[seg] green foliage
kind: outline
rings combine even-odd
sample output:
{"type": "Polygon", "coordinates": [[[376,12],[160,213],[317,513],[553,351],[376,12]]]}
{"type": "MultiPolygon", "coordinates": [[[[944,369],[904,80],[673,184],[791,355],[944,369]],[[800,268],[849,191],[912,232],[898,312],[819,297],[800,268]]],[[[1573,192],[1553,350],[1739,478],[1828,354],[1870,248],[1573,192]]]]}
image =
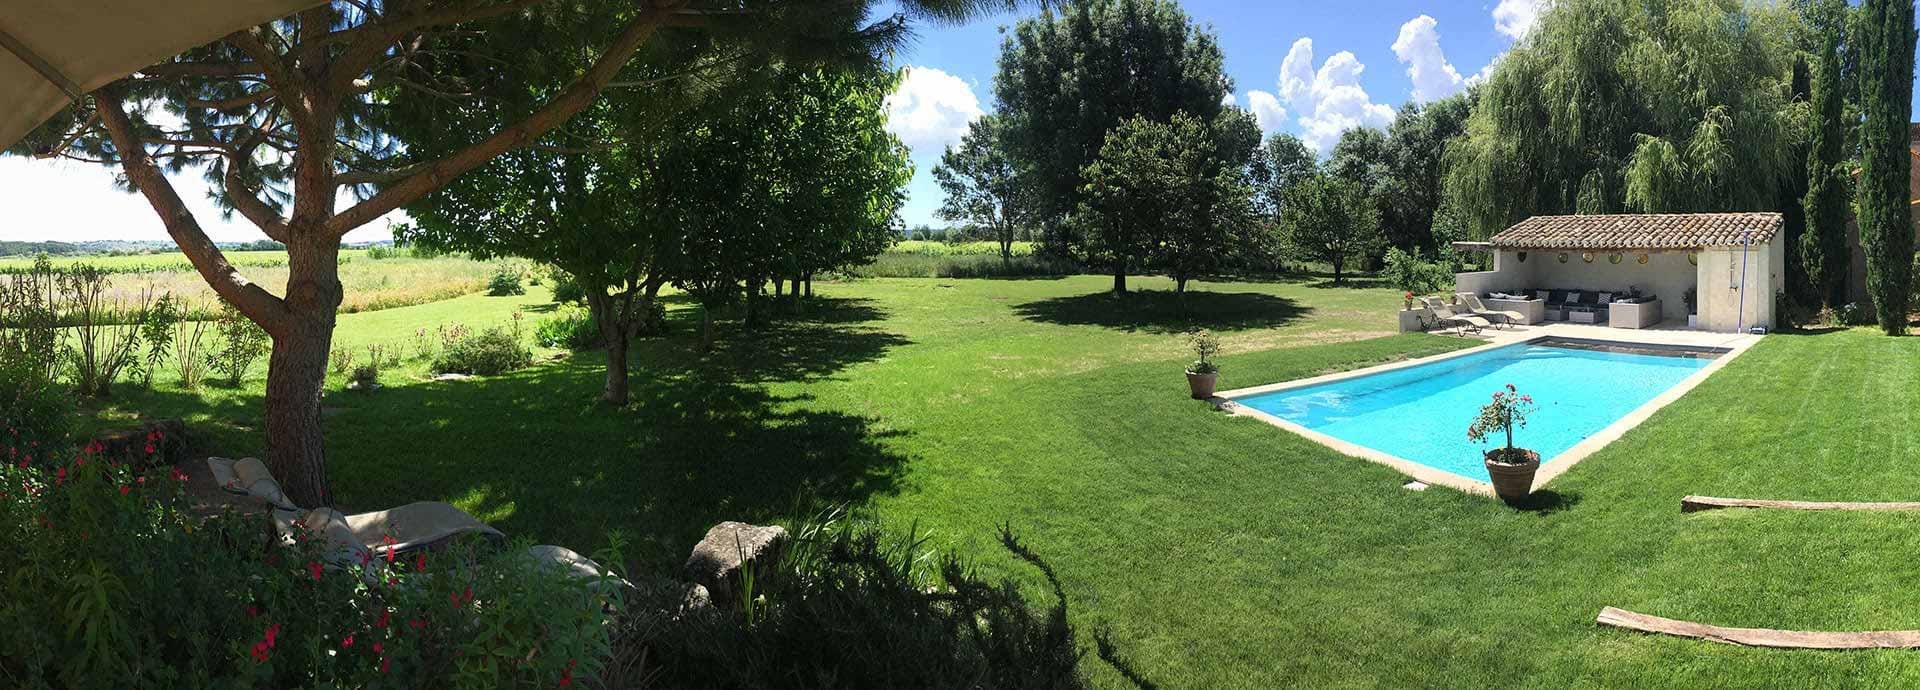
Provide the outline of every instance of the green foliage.
{"type": "Polygon", "coordinates": [[[1133,269],[1150,265],[1165,269],[1176,280],[1176,289],[1183,290],[1188,279],[1215,268],[1218,258],[1252,227],[1253,195],[1249,167],[1259,144],[1259,133],[1243,110],[1229,109],[1213,124],[1179,111],[1166,124],[1138,117],[1125,121],[1110,133],[1097,159],[1081,173],[1088,182],[1078,219],[1087,230],[1087,249],[1098,260],[1111,266],[1117,291],[1125,291],[1124,278],[1133,269]]]}
{"type": "Polygon", "coordinates": [[[1891,336],[1907,332],[1914,249],[1912,211],[1908,205],[1911,168],[1909,127],[1915,63],[1915,9],[1913,0],[1865,0],[1857,11],[1862,109],[1866,117],[1860,128],[1861,170],[1859,197],[1859,233],[1867,264],[1867,288],[1881,329],[1891,336]]]}
{"type": "Polygon", "coordinates": [[[1560,0],[1547,8],[1529,37],[1508,54],[1477,93],[1478,101],[1466,121],[1464,137],[1447,147],[1445,195],[1461,212],[1473,237],[1484,237],[1528,216],[1574,212],[1590,213],[1773,210],[1779,202],[1778,189],[1802,167],[1788,155],[1800,135],[1801,108],[1788,102],[1794,46],[1789,37],[1799,19],[1788,7],[1703,0],[1560,0]]]}
{"type": "Polygon", "coordinates": [[[965,253],[939,254],[916,251],[890,251],[882,254],[866,265],[848,269],[847,273],[853,277],[876,278],[966,278],[1052,276],[1069,275],[1082,272],[1085,268],[1067,259],[1033,254],[1017,254],[1010,260],[1001,260],[996,247],[991,254],[965,253]]]}
{"type": "Polygon", "coordinates": [[[493,296],[512,296],[525,294],[525,289],[522,284],[523,272],[521,266],[511,262],[502,262],[496,266],[493,273],[488,282],[488,295],[493,296]]]}
{"type": "Polygon", "coordinates": [[[935,553],[918,528],[894,535],[876,523],[831,520],[799,529],[790,550],[775,569],[758,572],[752,581],[753,594],[738,607],[711,615],[676,615],[679,590],[661,587],[656,601],[636,603],[616,645],[617,659],[633,663],[630,673],[651,672],[662,687],[760,688],[815,684],[883,688],[1083,688],[1091,684],[1080,665],[1084,654],[1069,618],[1064,589],[1052,569],[1003,527],[1001,546],[1041,573],[1053,601],[1043,608],[1032,604],[1013,581],[992,582],[952,555],[935,553]]]}
{"type": "Polygon", "coordinates": [[[364,255],[368,260],[382,260],[403,257],[407,255],[406,249],[396,246],[373,245],[368,248],[364,255]]]}
{"type": "Polygon", "coordinates": [[[1462,93],[1424,104],[1410,103],[1403,106],[1387,131],[1380,161],[1381,172],[1372,190],[1381,211],[1383,233],[1387,242],[1397,247],[1442,250],[1450,240],[1441,238],[1436,216],[1444,202],[1445,151],[1449,143],[1463,134],[1472,105],[1470,93],[1462,93]]]}
{"type": "Polygon", "coordinates": [[[542,319],[535,324],[534,340],[543,347],[554,348],[563,348],[575,351],[589,350],[601,345],[601,335],[597,325],[588,310],[572,305],[562,307],[551,316],[542,319]]]}
{"type": "Polygon", "coordinates": [[[1114,129],[1134,118],[1165,124],[1182,111],[1202,122],[1212,122],[1223,109],[1222,99],[1233,90],[1215,34],[1193,23],[1173,0],[1091,0],[1069,4],[1018,23],[1003,42],[994,84],[1008,150],[1032,194],[1032,220],[1053,232],[1051,241],[1080,252],[1083,240],[1063,231],[1065,220],[1090,199],[1085,174],[1114,129]]]}
{"type": "Polygon", "coordinates": [[[263,512],[196,513],[179,469],[139,474],[128,466],[85,453],[62,456],[45,467],[6,464],[0,475],[0,572],[6,572],[8,596],[0,600],[0,666],[14,688],[331,687],[344,688],[552,686],[566,676],[598,673],[611,647],[601,605],[622,606],[617,589],[603,596],[592,588],[608,580],[569,577],[528,558],[523,548],[476,550],[471,544],[393,559],[341,559],[311,533],[283,543],[263,512]]]}
{"type": "Polygon", "coordinates": [[[558,267],[554,267],[550,273],[550,278],[554,302],[561,304],[584,304],[586,298],[584,289],[578,281],[571,274],[558,267]]]}
{"type": "Polygon", "coordinates": [[[1187,371],[1196,374],[1207,374],[1219,372],[1219,367],[1210,359],[1219,353],[1221,346],[1218,337],[1208,330],[1200,329],[1188,334],[1188,344],[1197,356],[1197,360],[1188,366],[1187,371]]]}
{"type": "Polygon", "coordinates": [[[1505,390],[1493,392],[1491,401],[1480,409],[1467,431],[1468,438],[1475,442],[1482,442],[1489,434],[1504,433],[1506,450],[1510,451],[1515,448],[1513,444],[1513,431],[1517,428],[1525,428],[1528,416],[1538,408],[1529,394],[1519,394],[1513,384],[1506,384],[1505,390]]]}
{"type": "Polygon", "coordinates": [[[1428,294],[1440,291],[1453,283],[1458,266],[1451,260],[1426,261],[1420,251],[1407,252],[1395,246],[1386,252],[1380,277],[1397,290],[1419,294],[1428,294]]]}
{"type": "Polygon", "coordinates": [[[183,316],[183,305],[170,293],[161,295],[141,316],[140,327],[140,340],[147,345],[144,358],[137,363],[141,373],[143,385],[151,386],[154,374],[165,365],[172,354],[177,327],[183,316]]]}
{"type": "Polygon", "coordinates": [[[495,326],[475,334],[463,328],[456,329],[445,346],[432,362],[431,369],[435,374],[452,373],[485,376],[492,376],[507,373],[526,367],[532,363],[532,355],[522,342],[519,329],[495,326]]]}
{"type": "Polygon", "coordinates": [[[938,213],[942,220],[973,223],[988,229],[998,246],[1004,262],[1011,263],[1013,250],[1020,228],[1032,222],[1024,215],[1033,211],[1034,203],[1029,197],[1034,191],[1021,177],[1007,146],[1000,116],[988,115],[973,121],[961,142],[943,153],[941,161],[932,174],[946,197],[938,213]]]}
{"type": "Polygon", "coordinates": [[[229,387],[238,387],[256,360],[268,353],[270,346],[268,334],[257,324],[241,313],[229,303],[221,302],[222,307],[214,327],[216,341],[215,349],[208,351],[206,360],[208,369],[223,377],[223,383],[229,387]]]}
{"type": "Polygon", "coordinates": [[[1353,259],[1371,254],[1382,243],[1378,209],[1359,184],[1346,179],[1324,174],[1309,179],[1294,186],[1283,201],[1279,219],[1282,241],[1296,259],[1331,263],[1336,283],[1344,279],[1346,263],[1353,259]]]}
{"type": "Polygon", "coordinates": [[[143,330],[142,320],[152,301],[151,292],[144,291],[130,302],[125,303],[114,301],[109,292],[112,281],[110,275],[87,264],[79,264],[54,275],[59,300],[50,303],[64,316],[61,321],[73,323],[69,336],[62,338],[63,357],[68,360],[77,393],[92,397],[107,397],[113,382],[127,369],[138,366],[140,359],[140,341],[143,330]]]}
{"type": "Polygon", "coordinates": [[[1820,40],[1811,81],[1810,138],[1805,166],[1807,190],[1803,203],[1806,227],[1799,253],[1810,289],[1818,304],[1829,307],[1845,303],[1851,257],[1846,227],[1851,197],[1851,178],[1846,169],[1845,141],[1851,126],[1845,118],[1842,42],[1847,29],[1849,10],[1844,0],[1819,0],[1813,4],[1813,23],[1820,40]]]}

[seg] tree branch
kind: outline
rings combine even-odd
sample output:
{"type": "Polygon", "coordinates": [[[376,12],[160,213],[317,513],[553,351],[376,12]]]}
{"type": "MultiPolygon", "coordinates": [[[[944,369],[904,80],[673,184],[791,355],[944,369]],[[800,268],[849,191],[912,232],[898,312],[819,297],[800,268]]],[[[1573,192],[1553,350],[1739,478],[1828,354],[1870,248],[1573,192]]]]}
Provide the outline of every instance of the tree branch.
{"type": "Polygon", "coordinates": [[[437,189],[449,180],[482,165],[502,153],[535,140],[544,133],[565,122],[596,99],[601,91],[685,0],[676,0],[668,5],[654,7],[632,20],[619,36],[584,74],[546,105],[520,121],[479,142],[431,163],[424,169],[331,218],[326,226],[331,233],[338,236],[416,200],[437,189]]]}
{"type": "Polygon", "coordinates": [[[269,332],[278,335],[290,315],[281,299],[243,277],[202,229],[159,167],[148,154],[142,141],[138,138],[119,94],[106,87],[93,93],[95,107],[119,152],[123,170],[156,211],[169,234],[201,275],[218,294],[269,332]]]}

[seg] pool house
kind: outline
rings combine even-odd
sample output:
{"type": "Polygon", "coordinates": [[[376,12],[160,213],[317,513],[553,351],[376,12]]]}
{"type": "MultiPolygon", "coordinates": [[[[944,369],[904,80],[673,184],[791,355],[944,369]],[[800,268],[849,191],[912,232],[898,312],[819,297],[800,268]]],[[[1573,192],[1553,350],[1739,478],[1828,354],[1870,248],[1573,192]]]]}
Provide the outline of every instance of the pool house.
{"type": "Polygon", "coordinates": [[[1491,310],[1518,312],[1526,324],[1560,321],[1626,328],[1683,328],[1730,333],[1775,327],[1774,295],[1784,287],[1785,253],[1782,215],[1775,213],[1698,213],[1535,216],[1512,226],[1483,243],[1456,243],[1457,248],[1491,253],[1492,270],[1456,274],[1455,292],[1477,294],[1491,310]]]}

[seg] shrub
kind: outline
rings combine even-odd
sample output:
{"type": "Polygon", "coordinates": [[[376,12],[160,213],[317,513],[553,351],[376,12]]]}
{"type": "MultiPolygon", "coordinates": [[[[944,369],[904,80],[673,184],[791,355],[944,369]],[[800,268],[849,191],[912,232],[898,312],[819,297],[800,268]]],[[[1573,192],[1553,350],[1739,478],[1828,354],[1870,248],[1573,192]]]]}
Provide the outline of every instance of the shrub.
{"type": "Polygon", "coordinates": [[[542,319],[536,324],[535,339],[541,346],[551,348],[564,348],[575,351],[588,350],[600,345],[600,336],[596,322],[588,311],[576,306],[568,305],[562,307],[552,316],[542,319]]]}
{"type": "Polygon", "coordinates": [[[495,550],[463,544],[427,555],[330,562],[320,538],[280,541],[263,514],[222,513],[196,516],[176,468],[138,475],[129,466],[82,454],[53,468],[0,466],[0,572],[7,573],[7,596],[0,599],[0,670],[21,687],[114,688],[289,687],[552,687],[600,671],[611,647],[603,606],[624,607],[622,592],[595,593],[606,580],[568,577],[527,557],[524,547],[495,550]]]}
{"type": "MultiPolygon", "coordinates": [[[[610,687],[642,684],[645,678],[662,687],[745,688],[783,687],[799,679],[834,679],[824,685],[850,687],[946,688],[1077,688],[1091,685],[1080,666],[1083,657],[1060,584],[1052,569],[1002,528],[1001,545],[1045,576],[1053,602],[1044,608],[1031,606],[1013,581],[990,582],[952,556],[929,552],[926,538],[911,530],[902,535],[889,534],[876,523],[829,523],[799,530],[788,552],[776,567],[757,572],[735,607],[708,615],[676,615],[677,591],[665,587],[636,600],[620,627],[607,679],[610,687]]],[[[1105,643],[1102,658],[1116,660],[1105,643]]]]}
{"type": "Polygon", "coordinates": [[[437,374],[450,373],[489,376],[510,372],[531,365],[533,355],[522,343],[518,330],[495,326],[475,335],[461,327],[456,327],[461,334],[451,339],[432,363],[432,371],[437,374]]]}
{"type": "Polygon", "coordinates": [[[554,302],[564,304],[584,304],[585,298],[584,290],[575,278],[569,273],[556,267],[551,270],[549,278],[552,284],[554,302]]]}
{"type": "Polygon", "coordinates": [[[1428,294],[1440,291],[1453,282],[1455,265],[1446,256],[1431,262],[1424,259],[1418,250],[1411,254],[1395,246],[1387,251],[1384,261],[1384,265],[1380,274],[1391,286],[1403,291],[1419,294],[1428,294]]]}
{"type": "Polygon", "coordinates": [[[4,461],[8,464],[30,463],[44,458],[47,451],[62,447],[68,435],[73,406],[70,399],[55,381],[31,361],[11,359],[0,363],[0,421],[5,425],[0,430],[0,443],[9,447],[4,461]]]}
{"type": "Polygon", "coordinates": [[[206,336],[209,328],[209,321],[177,321],[174,330],[174,358],[175,370],[182,387],[189,390],[196,389],[201,385],[211,358],[205,351],[206,336]]]}
{"type": "Polygon", "coordinates": [[[399,258],[406,256],[406,252],[401,248],[389,246],[375,245],[368,247],[365,256],[370,260],[381,260],[399,258]]]}
{"type": "Polygon", "coordinates": [[[143,360],[138,362],[143,378],[144,385],[151,387],[154,375],[166,362],[173,349],[176,327],[183,314],[182,304],[170,293],[165,293],[147,309],[140,322],[140,339],[146,343],[147,349],[143,360]]]}
{"type": "Polygon", "coordinates": [[[70,344],[66,349],[66,356],[73,365],[74,383],[80,394],[95,397],[107,397],[113,381],[128,367],[137,365],[142,328],[141,317],[152,303],[151,291],[143,291],[130,309],[110,301],[107,293],[112,281],[109,274],[84,263],[57,274],[57,281],[60,299],[73,322],[70,344]]]}
{"type": "Polygon", "coordinates": [[[498,264],[488,282],[488,294],[492,296],[508,296],[525,294],[525,290],[522,284],[522,272],[519,266],[510,262],[498,264]]]}
{"type": "Polygon", "coordinates": [[[1201,329],[1190,334],[1188,340],[1190,348],[1196,353],[1198,359],[1187,368],[1189,372],[1201,375],[1218,372],[1218,368],[1209,358],[1217,355],[1220,349],[1220,342],[1209,330],[1201,329]]]}
{"type": "Polygon", "coordinates": [[[255,361],[269,350],[268,336],[264,330],[228,303],[222,302],[222,309],[214,328],[219,341],[216,349],[208,353],[207,364],[210,370],[221,375],[227,386],[238,387],[255,361]]]}

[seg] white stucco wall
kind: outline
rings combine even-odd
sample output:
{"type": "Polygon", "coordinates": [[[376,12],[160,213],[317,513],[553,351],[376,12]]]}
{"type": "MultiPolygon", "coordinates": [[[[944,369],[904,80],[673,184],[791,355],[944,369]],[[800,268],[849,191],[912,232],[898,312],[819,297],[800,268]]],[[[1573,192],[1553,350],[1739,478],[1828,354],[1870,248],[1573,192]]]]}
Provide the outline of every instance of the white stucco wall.
{"type": "Polygon", "coordinates": [[[1755,245],[1743,253],[1742,248],[1712,248],[1700,252],[1697,273],[1700,288],[1699,327],[1710,331],[1729,332],[1753,326],[1775,328],[1774,297],[1784,284],[1784,255],[1777,240],[1755,245]],[[1745,286],[1742,290],[1742,267],[1745,271],[1745,286]]]}
{"type": "Polygon", "coordinates": [[[1581,252],[1568,251],[1566,263],[1559,263],[1559,251],[1530,251],[1522,262],[1516,251],[1496,251],[1494,271],[1457,274],[1457,291],[1494,292],[1521,292],[1535,289],[1564,290],[1574,289],[1625,293],[1631,286],[1660,298],[1664,320],[1685,322],[1687,314],[1683,293],[1695,285],[1696,270],[1687,260],[1687,251],[1648,252],[1620,251],[1621,263],[1615,265],[1608,260],[1613,252],[1594,252],[1592,263],[1585,262],[1581,252]],[[1648,263],[1640,264],[1638,260],[1644,253],[1648,263]]]}

